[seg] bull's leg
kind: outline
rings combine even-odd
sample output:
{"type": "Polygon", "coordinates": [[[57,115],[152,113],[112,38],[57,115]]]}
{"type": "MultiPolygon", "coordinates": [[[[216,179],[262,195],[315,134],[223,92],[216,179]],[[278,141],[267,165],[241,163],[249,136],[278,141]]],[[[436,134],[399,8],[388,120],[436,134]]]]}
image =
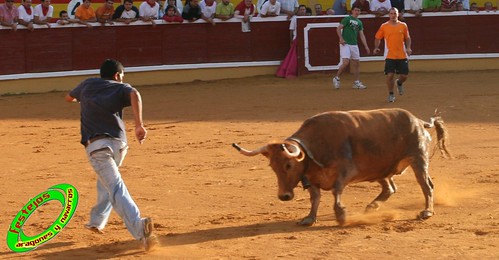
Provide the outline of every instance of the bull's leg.
{"type": "Polygon", "coordinates": [[[378,202],[385,202],[392,194],[396,192],[396,187],[393,181],[392,177],[388,178],[385,178],[377,181],[381,184],[382,190],[380,194],[366,207],[366,212],[376,210],[380,207],[380,203],[378,202]]]}
{"type": "Polygon", "coordinates": [[[417,180],[422,189],[423,193],[425,197],[425,210],[421,211],[419,217],[422,219],[426,219],[430,217],[434,214],[433,203],[433,192],[434,186],[432,182],[431,178],[428,172],[428,161],[427,157],[422,156],[421,158],[417,158],[411,165],[414,172],[417,180]]]}
{"type": "Polygon", "coordinates": [[[313,225],[316,221],[318,208],[319,207],[321,195],[320,190],[318,187],[311,185],[308,189],[310,196],[311,208],[309,214],[299,222],[296,224],[304,226],[309,226],[313,225]]]}
{"type": "Polygon", "coordinates": [[[342,205],[341,200],[341,195],[343,191],[344,187],[343,182],[339,180],[337,180],[335,184],[335,189],[334,187],[333,194],[335,199],[334,208],[336,219],[340,225],[344,225],[346,220],[346,211],[344,206],[342,205]]]}

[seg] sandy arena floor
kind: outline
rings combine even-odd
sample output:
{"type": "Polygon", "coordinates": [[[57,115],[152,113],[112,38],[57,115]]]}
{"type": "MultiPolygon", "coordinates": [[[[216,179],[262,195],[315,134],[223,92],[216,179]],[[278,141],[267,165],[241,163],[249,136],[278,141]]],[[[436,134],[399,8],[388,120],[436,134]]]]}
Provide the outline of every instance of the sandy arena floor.
{"type": "MultiPolygon", "coordinates": [[[[352,76],[342,78],[343,88],[337,91],[332,88],[329,75],[318,74],[287,80],[267,76],[245,79],[145,87],[140,88],[144,102],[144,115],[149,133],[145,143],[139,146],[132,134],[131,109],[125,110],[131,148],[122,168],[122,175],[143,215],[153,217],[161,246],[146,254],[138,241],[134,241],[119,217],[113,212],[103,235],[91,233],[82,227],[88,219],[90,209],[96,199],[96,178],[79,143],[79,105],[64,102],[62,92],[13,96],[0,96],[0,154],[2,169],[0,173],[0,222],[5,236],[10,222],[27,201],[56,183],[70,183],[78,188],[80,200],[76,213],[68,226],[55,238],[35,250],[20,256],[28,258],[51,259],[141,258],[148,259],[392,259],[499,259],[499,75],[496,70],[475,72],[412,73],[406,85],[406,94],[390,105],[386,100],[385,79],[383,73],[363,74],[362,78],[368,89],[360,91],[351,88],[352,76]],[[426,121],[438,107],[450,131],[453,160],[443,159],[437,152],[431,161],[430,173],[435,183],[436,215],[426,221],[416,220],[416,216],[424,206],[424,198],[411,170],[395,178],[399,191],[374,215],[367,217],[363,214],[364,208],[379,192],[378,184],[362,183],[347,187],[343,198],[348,210],[349,226],[339,227],[332,212],[332,194],[324,191],[319,212],[319,222],[312,227],[298,227],[295,222],[305,216],[309,209],[308,193],[297,187],[295,199],[289,202],[278,201],[276,179],[264,156],[246,157],[239,154],[230,146],[234,141],[251,150],[273,140],[283,140],[294,132],[304,119],[320,112],[331,110],[371,109],[401,106],[426,121]]],[[[35,212],[23,228],[26,234],[34,236],[48,227],[63,208],[58,202],[50,202],[35,212]]],[[[3,241],[0,247],[0,258],[16,258],[21,255],[11,252],[3,241]]]]}

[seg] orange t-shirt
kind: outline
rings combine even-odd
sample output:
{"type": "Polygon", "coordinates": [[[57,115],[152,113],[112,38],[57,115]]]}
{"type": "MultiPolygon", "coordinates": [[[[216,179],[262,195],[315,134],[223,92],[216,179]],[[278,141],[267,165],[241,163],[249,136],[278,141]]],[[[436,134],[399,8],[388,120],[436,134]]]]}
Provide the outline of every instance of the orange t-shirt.
{"type": "Polygon", "coordinates": [[[111,20],[114,13],[114,7],[108,9],[106,6],[100,6],[95,12],[97,18],[100,19],[107,20],[111,20]]]}
{"type": "Polygon", "coordinates": [[[83,21],[89,20],[96,17],[94,10],[93,11],[92,7],[86,8],[82,5],[80,5],[76,10],[75,15],[77,18],[83,21]]]}
{"type": "Polygon", "coordinates": [[[405,46],[405,40],[410,37],[408,29],[407,24],[403,22],[399,22],[395,25],[392,25],[388,22],[384,22],[380,27],[375,36],[375,38],[380,40],[384,38],[385,40],[385,58],[390,59],[407,59],[406,51],[405,46]]]}

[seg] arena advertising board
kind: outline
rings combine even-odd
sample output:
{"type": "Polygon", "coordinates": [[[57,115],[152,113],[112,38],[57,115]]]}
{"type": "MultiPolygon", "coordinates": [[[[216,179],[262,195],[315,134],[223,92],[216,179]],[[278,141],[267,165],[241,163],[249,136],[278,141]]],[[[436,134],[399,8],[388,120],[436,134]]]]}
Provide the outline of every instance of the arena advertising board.
{"type": "Polygon", "coordinates": [[[6,241],[9,248],[13,251],[18,253],[27,252],[35,249],[39,246],[49,241],[62,231],[72,218],[76,210],[79,198],[78,193],[75,187],[69,184],[58,184],[51,187],[30,199],[19,211],[12,221],[8,229],[6,241]],[[40,207],[53,200],[58,201],[62,204],[62,210],[61,212],[50,226],[39,234],[32,236],[27,236],[23,231],[23,227],[26,223],[31,215],[40,207]]]}

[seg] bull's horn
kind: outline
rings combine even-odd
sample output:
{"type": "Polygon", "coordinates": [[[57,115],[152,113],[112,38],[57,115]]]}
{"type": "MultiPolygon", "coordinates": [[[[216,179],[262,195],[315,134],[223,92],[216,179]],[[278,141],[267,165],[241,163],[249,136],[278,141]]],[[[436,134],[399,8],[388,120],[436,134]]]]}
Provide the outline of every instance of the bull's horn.
{"type": "Polygon", "coordinates": [[[251,151],[245,149],[239,146],[238,144],[234,143],[231,145],[236,149],[242,154],[248,156],[254,156],[263,153],[267,151],[267,147],[266,145],[259,148],[255,150],[251,151]]]}
{"type": "Polygon", "coordinates": [[[292,147],[293,152],[290,152],[287,148],[285,144],[282,144],[282,147],[285,152],[289,158],[295,158],[299,156],[301,152],[300,148],[296,145],[292,144],[288,144],[292,147]]]}

